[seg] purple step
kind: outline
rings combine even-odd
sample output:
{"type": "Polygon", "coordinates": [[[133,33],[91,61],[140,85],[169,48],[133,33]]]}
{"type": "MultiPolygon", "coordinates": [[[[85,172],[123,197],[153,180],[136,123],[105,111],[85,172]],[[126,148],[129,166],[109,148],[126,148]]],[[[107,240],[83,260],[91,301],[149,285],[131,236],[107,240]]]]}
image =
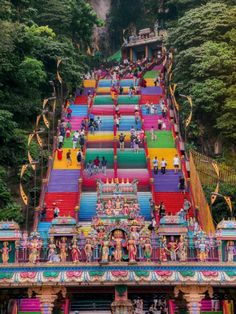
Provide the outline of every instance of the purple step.
{"type": "Polygon", "coordinates": [[[161,90],[163,89],[159,86],[155,87],[151,87],[141,88],[141,94],[144,95],[162,95],[163,90],[161,90]]]}
{"type": "Polygon", "coordinates": [[[154,184],[155,192],[178,192],[179,190],[178,186],[179,178],[182,174],[182,172],[180,171],[176,174],[175,175],[174,170],[166,170],[166,174],[164,176],[161,172],[159,168],[158,175],[155,175],[153,171],[154,184]]]}
{"type": "Polygon", "coordinates": [[[48,192],[78,192],[78,180],[80,175],[80,171],[78,170],[52,170],[48,187],[48,192]]]}

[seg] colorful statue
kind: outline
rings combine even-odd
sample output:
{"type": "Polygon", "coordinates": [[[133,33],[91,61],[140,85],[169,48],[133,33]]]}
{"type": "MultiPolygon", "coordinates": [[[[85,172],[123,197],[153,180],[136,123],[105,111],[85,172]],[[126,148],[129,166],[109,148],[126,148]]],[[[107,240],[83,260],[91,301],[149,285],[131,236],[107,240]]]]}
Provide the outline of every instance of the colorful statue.
{"type": "Polygon", "coordinates": [[[86,258],[86,262],[90,262],[92,261],[93,251],[94,246],[93,245],[91,240],[89,239],[87,239],[86,244],[84,249],[85,249],[86,258]]]}
{"type": "Polygon", "coordinates": [[[66,237],[62,237],[60,242],[59,243],[58,248],[59,246],[60,252],[59,257],[60,255],[61,262],[65,263],[67,258],[67,239],[66,237]]]}
{"type": "Polygon", "coordinates": [[[42,246],[42,242],[36,237],[34,237],[30,240],[29,245],[29,251],[30,249],[29,257],[29,261],[30,263],[34,263],[34,264],[36,263],[38,259],[40,254],[40,250],[42,246]]]}
{"type": "Polygon", "coordinates": [[[227,262],[233,262],[234,260],[234,255],[236,255],[236,249],[234,243],[234,241],[228,241],[227,244],[227,262]]]}
{"type": "Polygon", "coordinates": [[[73,237],[71,247],[71,255],[73,263],[75,263],[79,262],[79,259],[81,255],[81,253],[77,244],[77,240],[76,237],[73,237]]]}
{"type": "Polygon", "coordinates": [[[48,259],[49,263],[60,262],[60,258],[57,253],[56,246],[54,242],[54,238],[52,238],[54,237],[50,238],[48,246],[49,250],[48,248],[48,259]]]}
{"type": "Polygon", "coordinates": [[[198,253],[198,257],[201,262],[205,262],[207,260],[208,254],[206,239],[204,237],[200,239],[200,241],[197,246],[199,251],[198,253]]]}
{"type": "Polygon", "coordinates": [[[9,242],[8,244],[8,242],[3,242],[3,246],[1,250],[0,251],[2,254],[2,263],[4,264],[8,264],[9,260],[9,254],[11,251],[11,247],[8,247],[9,242]]]}
{"type": "Polygon", "coordinates": [[[114,256],[115,262],[119,262],[121,261],[123,256],[122,252],[124,244],[123,233],[121,230],[115,230],[114,233],[113,239],[112,239],[114,243],[114,256]]]}
{"type": "Polygon", "coordinates": [[[168,244],[170,255],[171,262],[172,261],[176,261],[177,257],[177,254],[176,253],[178,249],[178,246],[177,241],[174,241],[174,237],[172,236],[171,235],[171,239],[169,243],[168,244]]]}
{"type": "Polygon", "coordinates": [[[167,242],[166,244],[167,241],[165,236],[164,235],[161,239],[160,246],[160,261],[162,262],[166,262],[167,260],[167,253],[168,251],[167,246],[167,242]]]}
{"type": "Polygon", "coordinates": [[[129,262],[135,262],[136,260],[137,248],[135,238],[131,235],[127,243],[128,254],[129,258],[129,262]]]}
{"type": "Polygon", "coordinates": [[[183,262],[187,260],[187,247],[185,239],[185,236],[183,235],[181,235],[180,238],[177,249],[178,249],[178,256],[179,260],[183,262]]]}
{"type": "Polygon", "coordinates": [[[152,248],[151,241],[150,239],[146,239],[144,245],[143,244],[144,252],[144,257],[145,257],[147,262],[150,262],[151,260],[152,252],[152,248]]]}
{"type": "Polygon", "coordinates": [[[107,239],[106,237],[102,243],[102,255],[101,260],[103,263],[107,263],[109,259],[109,242],[108,237],[107,239]]]}

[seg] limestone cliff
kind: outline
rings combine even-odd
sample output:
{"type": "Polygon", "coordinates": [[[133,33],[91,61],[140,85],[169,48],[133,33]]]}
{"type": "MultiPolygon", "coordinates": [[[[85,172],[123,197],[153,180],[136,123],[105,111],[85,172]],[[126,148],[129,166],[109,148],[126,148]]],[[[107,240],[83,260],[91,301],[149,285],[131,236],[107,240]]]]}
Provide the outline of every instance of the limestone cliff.
{"type": "Polygon", "coordinates": [[[99,50],[103,51],[106,55],[108,52],[109,48],[108,44],[109,42],[108,38],[107,21],[107,16],[109,13],[111,6],[111,1],[113,0],[89,0],[90,3],[97,14],[99,18],[100,18],[105,22],[104,27],[99,28],[95,28],[94,33],[94,47],[99,47],[99,50]]]}

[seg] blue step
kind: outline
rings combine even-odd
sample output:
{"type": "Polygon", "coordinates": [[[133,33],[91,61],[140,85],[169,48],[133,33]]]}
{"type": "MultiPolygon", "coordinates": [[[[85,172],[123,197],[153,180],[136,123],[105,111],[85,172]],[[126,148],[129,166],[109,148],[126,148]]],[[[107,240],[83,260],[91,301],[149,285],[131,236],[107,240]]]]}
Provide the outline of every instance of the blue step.
{"type": "Polygon", "coordinates": [[[137,86],[139,81],[140,80],[136,80],[136,81],[135,83],[134,79],[123,79],[125,80],[120,80],[120,86],[125,87],[137,86]]]}
{"type": "Polygon", "coordinates": [[[80,202],[79,221],[91,221],[92,217],[96,215],[96,207],[97,197],[97,193],[82,193],[80,202]]]}
{"type": "Polygon", "coordinates": [[[43,239],[48,238],[48,233],[51,226],[51,222],[39,222],[38,227],[38,231],[43,239]]]}
{"type": "MultiPolygon", "coordinates": [[[[113,131],[114,125],[114,120],[112,116],[99,116],[102,122],[100,131],[113,131]]],[[[95,122],[97,117],[98,116],[95,116],[95,122]]]]}
{"type": "Polygon", "coordinates": [[[138,199],[140,207],[140,213],[145,219],[146,220],[150,221],[151,219],[151,211],[149,203],[149,199],[152,198],[152,194],[149,192],[138,192],[137,195],[138,195],[138,199]]]}
{"type": "Polygon", "coordinates": [[[87,106],[75,105],[71,105],[70,107],[72,110],[72,116],[87,116],[88,110],[87,106]]]}
{"type": "Polygon", "coordinates": [[[122,116],[120,122],[119,131],[128,131],[130,130],[132,126],[136,129],[141,129],[141,123],[140,118],[137,124],[135,124],[135,117],[131,116],[122,116]]]}
{"type": "Polygon", "coordinates": [[[105,80],[100,80],[98,83],[98,87],[111,87],[112,85],[112,80],[108,79],[110,80],[103,79],[105,80]]]}
{"type": "MultiPolygon", "coordinates": [[[[147,113],[147,108],[144,106],[142,106],[142,114],[145,115],[151,115],[147,113]]],[[[161,110],[160,105],[157,105],[157,114],[160,115],[161,115],[161,110]]]]}

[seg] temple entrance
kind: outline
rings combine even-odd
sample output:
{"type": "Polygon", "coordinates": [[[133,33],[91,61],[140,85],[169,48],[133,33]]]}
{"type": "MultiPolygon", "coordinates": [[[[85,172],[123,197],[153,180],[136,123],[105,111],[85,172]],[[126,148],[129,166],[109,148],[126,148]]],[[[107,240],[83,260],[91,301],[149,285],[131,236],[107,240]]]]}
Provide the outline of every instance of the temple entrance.
{"type": "Polygon", "coordinates": [[[92,313],[103,314],[110,314],[111,312],[111,304],[114,300],[114,295],[112,294],[108,294],[104,293],[100,294],[90,293],[81,293],[79,294],[74,294],[72,298],[71,299],[70,314],[92,313]]]}

